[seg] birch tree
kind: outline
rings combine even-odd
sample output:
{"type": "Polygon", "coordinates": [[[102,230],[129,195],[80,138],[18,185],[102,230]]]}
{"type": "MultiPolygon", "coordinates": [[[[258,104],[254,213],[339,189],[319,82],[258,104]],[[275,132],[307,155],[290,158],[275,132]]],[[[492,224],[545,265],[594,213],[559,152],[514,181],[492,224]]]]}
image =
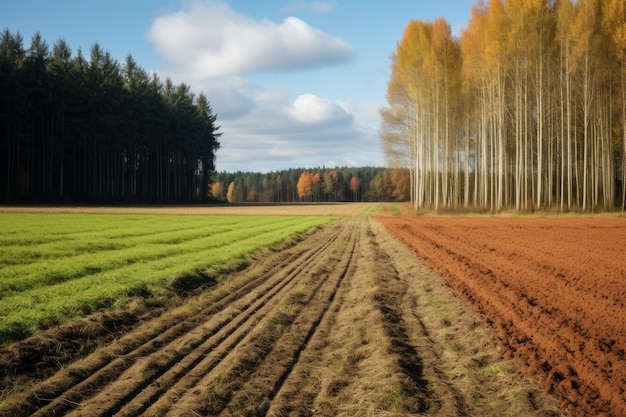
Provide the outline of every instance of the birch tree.
{"type": "Polygon", "coordinates": [[[388,108],[381,109],[382,123],[381,137],[389,156],[396,162],[408,159],[411,175],[411,199],[414,209],[463,207],[496,212],[508,208],[519,210],[550,209],[592,211],[614,208],[619,193],[619,206],[626,210],[626,7],[622,0],[490,0],[473,5],[470,19],[458,40],[450,36],[449,27],[441,18],[433,22],[410,21],[393,56],[391,78],[388,87],[388,108]]]}

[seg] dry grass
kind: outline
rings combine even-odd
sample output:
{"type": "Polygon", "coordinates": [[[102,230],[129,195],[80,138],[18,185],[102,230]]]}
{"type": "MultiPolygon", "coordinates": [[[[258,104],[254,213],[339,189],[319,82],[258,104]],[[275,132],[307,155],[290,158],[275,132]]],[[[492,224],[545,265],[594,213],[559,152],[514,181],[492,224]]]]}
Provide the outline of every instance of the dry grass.
{"type": "Polygon", "coordinates": [[[102,214],[161,214],[184,215],[261,215],[274,215],[281,216],[292,215],[313,216],[317,215],[324,216],[335,216],[344,217],[357,215],[366,211],[376,210],[380,203],[276,203],[272,204],[252,203],[240,203],[236,204],[199,205],[179,206],[0,206],[0,212],[47,213],[79,213],[102,214]]]}

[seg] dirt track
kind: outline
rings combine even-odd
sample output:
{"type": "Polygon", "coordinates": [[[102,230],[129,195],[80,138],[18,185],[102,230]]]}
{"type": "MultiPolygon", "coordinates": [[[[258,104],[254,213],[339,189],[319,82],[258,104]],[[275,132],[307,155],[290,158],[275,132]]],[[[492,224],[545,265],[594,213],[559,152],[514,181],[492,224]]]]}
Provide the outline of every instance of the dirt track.
{"type": "MultiPolygon", "coordinates": [[[[111,337],[84,343],[92,352],[77,352],[71,363],[55,365],[56,358],[44,356],[29,368],[29,378],[41,377],[41,381],[11,397],[0,411],[1,416],[139,416],[185,415],[354,416],[416,415],[471,416],[500,415],[555,416],[566,415],[513,365],[503,360],[478,316],[452,295],[447,285],[375,221],[353,217],[336,221],[288,249],[268,254],[247,268],[192,299],[179,309],[156,314],[150,319],[129,318],[125,326],[110,328],[111,337]]],[[[37,338],[11,347],[0,355],[7,369],[19,372],[26,351],[37,345],[37,338]]],[[[53,333],[40,337],[51,338],[53,333]]]]}
{"type": "Polygon", "coordinates": [[[443,275],[461,296],[474,306],[492,326],[502,347],[524,365],[525,371],[544,380],[546,390],[560,397],[562,406],[570,409],[575,416],[626,416],[626,306],[626,219],[573,219],[405,218],[380,218],[382,222],[419,254],[422,259],[443,275]]]}

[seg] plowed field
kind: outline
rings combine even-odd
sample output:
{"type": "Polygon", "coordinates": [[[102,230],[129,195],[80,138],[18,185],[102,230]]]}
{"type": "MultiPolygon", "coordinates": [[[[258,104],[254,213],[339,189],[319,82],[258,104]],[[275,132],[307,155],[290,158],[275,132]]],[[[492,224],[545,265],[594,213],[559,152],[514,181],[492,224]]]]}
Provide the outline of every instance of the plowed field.
{"type": "Polygon", "coordinates": [[[236,272],[218,284],[190,298],[180,308],[138,316],[131,312],[112,312],[89,318],[84,325],[68,324],[14,344],[0,351],[3,390],[15,390],[0,406],[1,416],[216,416],[379,416],[404,415],[479,416],[507,415],[522,416],[559,416],[567,414],[558,409],[555,401],[525,377],[513,362],[503,359],[479,316],[453,295],[445,282],[377,223],[366,217],[349,217],[333,222],[286,249],[265,254],[243,271],[236,272]]]}
{"type": "Polygon", "coordinates": [[[380,218],[381,222],[399,238],[416,251],[423,261],[442,274],[459,295],[476,308],[492,327],[500,344],[508,354],[518,359],[527,373],[538,376],[544,382],[546,390],[558,396],[562,406],[568,408],[576,416],[626,416],[626,306],[626,219],[572,219],[380,218]]]}

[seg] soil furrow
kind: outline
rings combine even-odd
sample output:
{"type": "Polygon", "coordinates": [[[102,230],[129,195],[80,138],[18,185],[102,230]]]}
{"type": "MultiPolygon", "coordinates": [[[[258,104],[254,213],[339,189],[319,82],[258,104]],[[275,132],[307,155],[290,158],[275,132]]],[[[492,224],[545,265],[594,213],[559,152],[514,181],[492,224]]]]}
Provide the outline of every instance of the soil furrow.
{"type": "MultiPolygon", "coordinates": [[[[390,339],[386,321],[376,300],[385,289],[381,282],[393,267],[386,260],[386,256],[378,247],[366,221],[362,218],[358,225],[359,242],[354,254],[352,264],[332,305],[301,354],[301,360],[296,364],[271,404],[267,416],[312,415],[332,416],[339,415],[364,415],[411,414],[426,411],[426,394],[411,389],[417,378],[416,372],[412,372],[421,362],[417,356],[402,357],[395,348],[397,340],[390,339]]],[[[426,383],[420,381],[423,389],[426,383]]]]}
{"type": "MultiPolygon", "coordinates": [[[[320,324],[333,305],[336,295],[354,260],[358,235],[354,228],[350,228],[350,236],[346,238],[347,248],[339,248],[342,253],[337,255],[338,263],[326,274],[326,278],[318,296],[316,291],[306,300],[297,300],[303,304],[289,330],[277,342],[275,347],[255,371],[250,379],[234,397],[220,415],[225,416],[265,415],[269,406],[287,379],[320,324]],[[315,298],[315,302],[310,301],[315,298]]],[[[303,286],[302,291],[306,291],[307,287],[303,286]]]]}
{"type": "Polygon", "coordinates": [[[401,383],[402,407],[409,414],[439,413],[441,405],[431,386],[430,382],[425,377],[425,360],[430,358],[424,356],[424,352],[414,343],[416,334],[423,333],[423,329],[413,326],[406,320],[407,314],[405,301],[407,292],[410,284],[402,280],[391,257],[380,243],[380,238],[374,229],[375,225],[370,225],[371,253],[370,257],[374,260],[374,270],[378,278],[378,288],[372,299],[382,315],[382,326],[389,340],[390,350],[397,358],[401,383]]]}
{"type": "MultiPolygon", "coordinates": [[[[223,411],[235,396],[240,392],[247,381],[253,378],[256,371],[271,355],[273,349],[282,339],[287,343],[292,343],[288,336],[289,330],[295,321],[303,307],[309,304],[311,299],[300,300],[302,296],[291,297],[289,291],[284,291],[275,301],[268,317],[262,319],[252,332],[225,357],[220,361],[219,365],[205,374],[201,381],[196,384],[193,390],[187,392],[172,408],[171,414],[176,415],[186,410],[190,410],[201,415],[216,415],[223,411]]],[[[325,288],[329,285],[328,273],[324,273],[318,276],[316,270],[327,271],[326,261],[335,252],[333,250],[310,266],[310,272],[298,278],[297,282],[306,281],[308,276],[322,282],[325,288]]],[[[341,238],[333,247],[342,245],[346,238],[341,238]]],[[[299,294],[304,295],[308,293],[300,290],[299,294]]]]}
{"type": "Polygon", "coordinates": [[[547,392],[559,395],[562,406],[569,408],[576,415],[591,415],[622,416],[626,411],[624,392],[626,369],[623,346],[626,342],[626,322],[624,318],[624,283],[615,277],[623,275],[626,265],[622,256],[607,258],[601,254],[616,254],[626,237],[621,219],[410,219],[384,220],[390,229],[409,244],[434,268],[443,274],[458,294],[473,305],[491,326],[504,352],[516,358],[530,375],[542,378],[547,392]]]}

